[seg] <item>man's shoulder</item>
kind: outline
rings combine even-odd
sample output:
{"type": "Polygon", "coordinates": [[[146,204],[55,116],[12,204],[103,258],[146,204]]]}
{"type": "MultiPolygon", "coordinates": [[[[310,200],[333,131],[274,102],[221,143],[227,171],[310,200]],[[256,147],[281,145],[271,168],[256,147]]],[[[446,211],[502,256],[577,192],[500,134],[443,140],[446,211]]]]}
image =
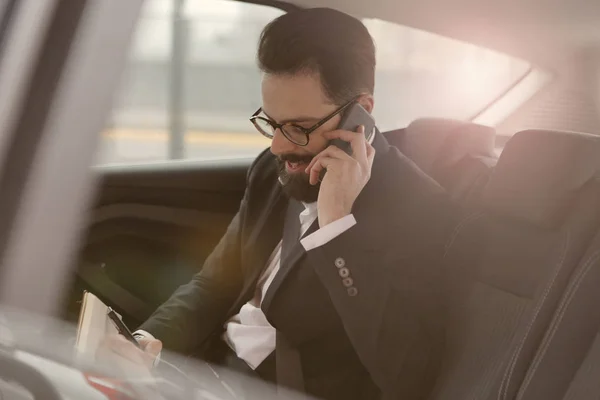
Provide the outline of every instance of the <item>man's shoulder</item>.
{"type": "Polygon", "coordinates": [[[460,208],[437,182],[426,174],[411,160],[391,145],[387,152],[383,155],[377,171],[371,177],[376,179],[367,206],[369,216],[375,221],[385,220],[386,225],[394,225],[399,227],[396,235],[406,233],[415,240],[423,245],[433,242],[444,243],[455,225],[460,212],[460,208]]]}
{"type": "Polygon", "coordinates": [[[427,221],[434,219],[451,219],[457,213],[457,206],[452,200],[446,190],[432,178],[424,172],[411,160],[394,147],[390,146],[381,159],[377,169],[372,176],[374,180],[372,198],[378,198],[379,210],[385,213],[390,212],[402,220],[407,216],[411,218],[417,218],[427,221]]]}
{"type": "Polygon", "coordinates": [[[424,172],[410,159],[393,146],[389,146],[371,173],[376,183],[376,190],[388,192],[388,195],[404,197],[410,196],[412,197],[419,194],[427,195],[440,196],[444,197],[445,191],[436,181],[424,172]]]}

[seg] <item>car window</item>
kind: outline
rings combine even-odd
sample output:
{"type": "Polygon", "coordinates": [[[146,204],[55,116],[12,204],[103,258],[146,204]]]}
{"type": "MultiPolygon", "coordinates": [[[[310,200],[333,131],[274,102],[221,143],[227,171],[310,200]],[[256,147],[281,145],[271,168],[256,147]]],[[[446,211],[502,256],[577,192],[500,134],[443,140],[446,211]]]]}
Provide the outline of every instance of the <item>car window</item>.
{"type": "Polygon", "coordinates": [[[260,105],[260,73],[255,64],[255,53],[260,33],[266,24],[284,12],[273,7],[224,0],[181,1],[149,0],[142,15],[131,52],[129,66],[123,77],[123,87],[118,95],[112,117],[101,137],[101,149],[99,163],[128,163],[187,158],[205,159],[231,157],[252,157],[269,145],[269,141],[255,131],[248,119],[260,105]]]}
{"type": "Polygon", "coordinates": [[[529,63],[488,49],[409,27],[377,19],[363,19],[373,38],[377,47],[377,61],[374,115],[381,130],[389,130],[403,127],[419,117],[434,117],[470,120],[482,111],[530,70],[529,63]]]}
{"type": "MultiPolygon", "coordinates": [[[[238,157],[253,157],[269,145],[269,141],[256,132],[247,119],[260,105],[260,73],[256,65],[255,53],[260,33],[267,23],[284,12],[269,6],[225,0],[149,0],[142,15],[132,49],[128,68],[109,123],[101,135],[101,150],[98,163],[130,163],[185,159],[214,159],[238,157]]],[[[380,129],[385,130],[403,127],[418,117],[431,116],[465,119],[471,118],[527,71],[529,67],[527,63],[489,50],[389,22],[375,19],[364,19],[365,24],[374,38],[377,48],[376,104],[374,114],[380,129]]]]}

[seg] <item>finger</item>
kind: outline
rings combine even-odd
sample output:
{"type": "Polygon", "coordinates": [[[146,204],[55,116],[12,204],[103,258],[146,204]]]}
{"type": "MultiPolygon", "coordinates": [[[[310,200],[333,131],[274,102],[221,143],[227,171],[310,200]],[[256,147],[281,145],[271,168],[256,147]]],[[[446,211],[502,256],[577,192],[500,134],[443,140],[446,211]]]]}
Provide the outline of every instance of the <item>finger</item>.
{"type": "Polygon", "coordinates": [[[163,346],[162,341],[152,338],[142,337],[137,340],[140,346],[143,351],[144,362],[150,366],[154,364],[154,362],[162,350],[163,346]]]}
{"type": "Polygon", "coordinates": [[[101,345],[108,349],[121,349],[124,344],[128,343],[126,339],[121,335],[117,334],[113,335],[108,335],[104,337],[101,341],[101,345]]]}
{"type": "Polygon", "coordinates": [[[150,356],[154,359],[157,357],[162,350],[162,342],[158,340],[152,340],[144,346],[144,351],[150,356]]]}
{"type": "Polygon", "coordinates": [[[352,154],[355,159],[362,163],[365,163],[367,159],[366,154],[366,144],[365,129],[362,125],[358,127],[357,132],[354,132],[342,130],[336,130],[324,133],[324,137],[329,140],[340,139],[350,143],[352,150],[352,154]]]}
{"type": "Polygon", "coordinates": [[[331,145],[313,158],[305,170],[308,173],[319,157],[329,157],[341,159],[351,159],[353,158],[344,151],[335,145],[331,145]]]}
{"type": "Polygon", "coordinates": [[[138,335],[137,334],[136,339],[141,346],[142,344],[142,347],[148,344],[154,340],[156,340],[145,336],[138,335]]]}
{"type": "Polygon", "coordinates": [[[369,171],[372,167],[373,163],[376,152],[375,148],[370,144],[368,142],[366,147],[367,151],[367,157],[369,169],[369,171]]]}
{"type": "MultiPolygon", "coordinates": [[[[155,356],[148,354],[134,345],[134,344],[130,342],[121,335],[114,336],[105,337],[101,346],[104,350],[108,350],[110,352],[128,360],[136,364],[143,364],[147,365],[153,363],[155,356]]],[[[102,352],[106,354],[106,351],[102,352]]]]}
{"type": "MultiPolygon", "coordinates": [[[[96,361],[110,368],[117,368],[122,373],[129,375],[151,376],[152,367],[154,363],[155,357],[143,351],[122,337],[116,336],[104,338],[96,353],[96,361]]],[[[152,347],[157,346],[157,344],[153,344],[152,347]]]]}
{"type": "Polygon", "coordinates": [[[312,186],[318,183],[322,171],[334,167],[336,163],[340,163],[340,159],[324,156],[318,159],[310,171],[310,178],[309,180],[312,186]]]}
{"type": "Polygon", "coordinates": [[[99,360],[103,360],[109,362],[113,361],[117,359],[121,358],[126,360],[135,362],[137,358],[134,352],[130,352],[121,340],[121,339],[115,336],[107,337],[102,340],[96,351],[96,358],[99,360]]]}
{"type": "Polygon", "coordinates": [[[362,124],[357,130],[358,134],[358,139],[352,142],[351,143],[353,151],[354,156],[361,165],[365,166],[368,162],[367,145],[368,145],[365,134],[365,128],[362,124]]]}
{"type": "Polygon", "coordinates": [[[129,358],[134,358],[136,361],[141,359],[144,364],[148,366],[152,366],[156,358],[162,350],[162,342],[159,340],[147,338],[142,338],[137,341],[140,345],[140,348],[129,342],[130,341],[125,340],[127,344],[123,344],[124,348],[123,351],[125,351],[129,358]]]}
{"type": "Polygon", "coordinates": [[[114,353],[118,353],[127,357],[131,356],[131,358],[136,358],[138,353],[144,352],[121,336],[117,337],[119,338],[111,339],[107,340],[107,344],[109,349],[114,353]]]}
{"type": "Polygon", "coordinates": [[[319,182],[321,175],[321,171],[322,171],[326,168],[322,165],[321,165],[319,161],[322,156],[318,155],[314,157],[306,171],[309,175],[309,181],[310,185],[315,185],[319,182]]]}
{"type": "MultiPolygon", "coordinates": [[[[138,344],[139,343],[141,348],[144,349],[151,343],[155,341],[161,342],[158,340],[146,337],[139,337],[135,339],[137,340],[138,344]]],[[[162,343],[161,344],[162,346],[162,343]]]]}
{"type": "MultiPolygon", "coordinates": [[[[357,135],[362,126],[358,126],[356,131],[352,131],[339,129],[326,132],[323,135],[326,139],[331,140],[336,139],[340,139],[350,143],[355,140],[359,140],[361,136],[357,135]]],[[[364,139],[364,134],[363,135],[363,141],[364,139]]],[[[364,129],[363,132],[364,133],[364,129]]]]}

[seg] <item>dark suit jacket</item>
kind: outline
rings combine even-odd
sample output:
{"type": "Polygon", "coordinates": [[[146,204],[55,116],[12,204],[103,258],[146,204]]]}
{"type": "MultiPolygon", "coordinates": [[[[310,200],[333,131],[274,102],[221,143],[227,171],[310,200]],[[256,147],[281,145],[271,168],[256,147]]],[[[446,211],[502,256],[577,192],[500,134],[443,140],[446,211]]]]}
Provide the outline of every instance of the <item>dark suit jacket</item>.
{"type": "MultiPolygon", "coordinates": [[[[354,205],[353,212],[358,224],[326,244],[306,253],[299,242],[281,262],[281,266],[263,301],[262,308],[269,321],[300,353],[305,386],[308,393],[327,399],[420,399],[428,390],[436,369],[443,338],[443,322],[441,258],[444,245],[453,222],[453,211],[444,191],[378,133],[373,143],[376,153],[371,178],[354,205]],[[344,285],[339,270],[342,263],[350,271],[351,287],[344,285]]],[[[205,263],[203,269],[187,284],[181,287],[140,327],[163,341],[165,347],[181,352],[191,352],[222,334],[224,322],[233,315],[252,297],[256,283],[272,251],[281,238],[288,200],[280,188],[274,156],[266,150],[257,159],[249,171],[247,189],[239,210],[222,239],[205,263]]]]}

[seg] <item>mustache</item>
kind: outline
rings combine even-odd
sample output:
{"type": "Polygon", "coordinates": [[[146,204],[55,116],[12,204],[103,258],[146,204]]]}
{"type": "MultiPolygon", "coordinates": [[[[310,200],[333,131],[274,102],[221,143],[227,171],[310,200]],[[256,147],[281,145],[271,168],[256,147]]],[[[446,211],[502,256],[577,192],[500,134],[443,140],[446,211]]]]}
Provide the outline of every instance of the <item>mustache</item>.
{"type": "Polygon", "coordinates": [[[314,157],[315,156],[309,155],[287,154],[285,154],[278,157],[278,159],[279,163],[284,164],[285,162],[296,163],[305,163],[307,164],[311,162],[314,157]]]}

